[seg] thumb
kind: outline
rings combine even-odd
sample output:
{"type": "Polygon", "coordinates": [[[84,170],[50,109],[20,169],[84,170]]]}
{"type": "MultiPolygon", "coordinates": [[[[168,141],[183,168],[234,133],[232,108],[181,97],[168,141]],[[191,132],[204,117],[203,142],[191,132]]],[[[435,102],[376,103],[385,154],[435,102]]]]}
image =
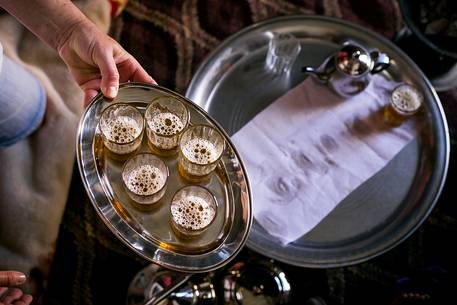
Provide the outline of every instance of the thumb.
{"type": "Polygon", "coordinates": [[[97,61],[99,67],[101,75],[101,81],[100,88],[103,94],[107,97],[112,99],[116,97],[117,95],[119,84],[119,73],[116,66],[113,55],[113,51],[112,50],[108,51],[102,51],[97,61]]]}
{"type": "Polygon", "coordinates": [[[5,286],[7,287],[20,285],[26,282],[26,275],[21,272],[13,271],[0,271],[0,287],[5,286]]]}
{"type": "Polygon", "coordinates": [[[84,107],[87,107],[93,98],[98,94],[97,90],[93,89],[86,89],[84,92],[84,107]]]}

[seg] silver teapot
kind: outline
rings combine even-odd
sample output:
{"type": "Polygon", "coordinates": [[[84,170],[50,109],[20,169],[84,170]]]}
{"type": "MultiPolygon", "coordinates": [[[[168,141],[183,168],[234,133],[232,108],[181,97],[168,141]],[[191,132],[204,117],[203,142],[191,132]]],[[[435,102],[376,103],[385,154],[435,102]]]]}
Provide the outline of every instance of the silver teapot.
{"type": "Polygon", "coordinates": [[[303,72],[313,75],[322,82],[329,85],[334,91],[344,97],[349,97],[360,93],[369,85],[372,75],[380,72],[387,68],[390,64],[390,59],[386,54],[378,51],[369,52],[361,46],[351,42],[345,42],[341,48],[331,56],[317,69],[312,67],[306,66],[302,68],[303,72]]]}

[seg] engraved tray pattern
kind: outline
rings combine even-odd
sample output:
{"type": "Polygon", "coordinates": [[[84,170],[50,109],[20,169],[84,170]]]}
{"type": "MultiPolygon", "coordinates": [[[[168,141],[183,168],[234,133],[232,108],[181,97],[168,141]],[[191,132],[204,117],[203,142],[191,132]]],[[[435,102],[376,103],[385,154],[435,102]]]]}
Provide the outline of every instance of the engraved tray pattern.
{"type": "MultiPolygon", "coordinates": [[[[244,167],[232,143],[222,128],[201,109],[190,101],[170,90],[157,86],[135,83],[129,83],[120,85],[118,97],[110,103],[102,95],[98,95],[88,107],[80,121],[77,138],[77,161],[84,185],[91,201],[99,216],[113,233],[130,248],[145,258],[164,267],[184,272],[206,272],[223,266],[240,251],[246,240],[252,222],[250,190],[244,167]],[[103,144],[98,125],[101,112],[111,103],[121,102],[133,105],[143,113],[150,101],[165,94],[178,99],[186,105],[190,112],[190,124],[207,124],[216,128],[225,136],[226,146],[217,168],[208,181],[199,184],[208,188],[217,199],[218,207],[216,219],[200,237],[186,240],[175,236],[169,224],[169,205],[174,192],[188,183],[178,176],[176,156],[160,157],[168,166],[170,173],[167,184],[167,190],[163,198],[155,204],[149,207],[140,206],[130,199],[123,188],[121,180],[121,170],[125,160],[117,160],[111,156],[103,144]]],[[[147,138],[144,134],[142,145],[139,152],[151,152],[147,144],[147,138]]]]}

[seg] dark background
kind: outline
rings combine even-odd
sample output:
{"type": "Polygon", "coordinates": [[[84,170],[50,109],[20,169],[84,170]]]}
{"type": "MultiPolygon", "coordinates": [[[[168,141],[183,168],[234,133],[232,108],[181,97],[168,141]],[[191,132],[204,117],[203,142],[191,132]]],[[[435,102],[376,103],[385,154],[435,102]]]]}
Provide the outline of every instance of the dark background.
{"type": "MultiPolygon", "coordinates": [[[[402,28],[403,23],[398,3],[393,0],[302,0],[232,0],[228,1],[214,0],[157,1],[143,0],[130,0],[126,10],[112,22],[111,35],[127,49],[161,85],[184,94],[192,76],[206,55],[222,42],[228,36],[253,23],[276,16],[294,14],[313,14],[333,16],[352,21],[391,38],[402,28]]],[[[326,269],[305,269],[278,263],[289,277],[292,284],[292,304],[303,304],[308,297],[320,296],[329,304],[428,304],[423,301],[408,301],[401,298],[402,293],[409,292],[430,296],[429,304],[442,304],[452,296],[456,281],[456,255],[457,211],[454,198],[457,170],[455,158],[457,115],[457,89],[439,94],[448,119],[451,138],[451,154],[449,172],[445,188],[433,212],[423,225],[407,240],[391,251],[367,262],[350,267],[326,269]]],[[[55,259],[50,276],[45,300],[45,304],[125,304],[126,290],[133,276],[148,263],[126,247],[109,231],[98,217],[87,197],[78,172],[75,170],[66,210],[60,230],[55,259]]],[[[237,260],[261,256],[245,248],[237,260]]]]}

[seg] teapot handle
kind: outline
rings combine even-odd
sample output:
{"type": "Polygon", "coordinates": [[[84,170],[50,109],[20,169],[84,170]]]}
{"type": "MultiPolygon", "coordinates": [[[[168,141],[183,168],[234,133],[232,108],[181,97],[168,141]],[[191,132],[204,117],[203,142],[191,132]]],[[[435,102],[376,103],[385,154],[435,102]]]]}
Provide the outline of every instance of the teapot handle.
{"type": "Polygon", "coordinates": [[[310,74],[316,76],[319,80],[323,82],[327,82],[329,80],[329,76],[327,73],[316,71],[318,70],[314,68],[309,66],[306,66],[302,67],[302,72],[308,74],[310,74]]]}
{"type": "Polygon", "coordinates": [[[374,63],[371,73],[374,74],[378,73],[387,68],[390,66],[390,58],[384,53],[378,51],[374,51],[369,54],[371,58],[374,63]]]}

